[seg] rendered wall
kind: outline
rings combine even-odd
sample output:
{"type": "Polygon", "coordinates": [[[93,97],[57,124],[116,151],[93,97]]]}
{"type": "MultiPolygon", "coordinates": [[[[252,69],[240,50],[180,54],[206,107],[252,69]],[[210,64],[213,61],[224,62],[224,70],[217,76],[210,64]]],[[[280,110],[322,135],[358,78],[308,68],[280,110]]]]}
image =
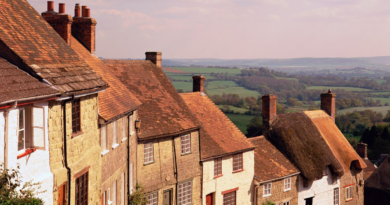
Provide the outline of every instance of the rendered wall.
{"type": "Polygon", "coordinates": [[[223,197],[222,192],[233,189],[238,188],[236,194],[237,204],[241,204],[243,205],[252,203],[253,184],[254,168],[254,151],[243,152],[243,171],[235,173],[233,173],[233,159],[232,155],[226,156],[222,158],[222,172],[223,176],[214,179],[214,160],[211,160],[203,162],[203,183],[202,204],[206,204],[206,194],[214,193],[215,200],[215,204],[223,204],[223,197]]]}

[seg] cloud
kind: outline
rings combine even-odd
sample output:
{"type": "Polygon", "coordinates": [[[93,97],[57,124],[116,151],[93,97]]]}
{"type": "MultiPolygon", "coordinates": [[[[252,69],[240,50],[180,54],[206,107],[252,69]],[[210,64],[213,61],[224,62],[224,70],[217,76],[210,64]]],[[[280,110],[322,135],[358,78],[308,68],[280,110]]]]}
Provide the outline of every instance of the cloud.
{"type": "Polygon", "coordinates": [[[322,7],[321,8],[317,8],[305,11],[300,13],[299,16],[302,17],[312,19],[344,19],[347,17],[342,15],[341,15],[338,8],[334,8],[322,7]]]}

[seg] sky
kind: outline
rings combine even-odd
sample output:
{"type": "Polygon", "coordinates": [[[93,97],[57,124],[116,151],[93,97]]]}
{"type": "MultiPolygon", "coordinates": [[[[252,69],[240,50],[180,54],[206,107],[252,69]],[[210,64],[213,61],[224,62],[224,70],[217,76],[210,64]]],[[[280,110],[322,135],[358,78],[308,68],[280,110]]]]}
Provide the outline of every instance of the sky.
{"type": "MultiPolygon", "coordinates": [[[[357,57],[390,56],[390,0],[384,0],[68,0],[55,1],[55,10],[58,11],[58,3],[66,3],[66,13],[73,16],[75,3],[88,6],[91,10],[91,16],[97,20],[96,35],[96,53],[99,57],[110,58],[144,58],[145,51],[161,51],[164,59],[184,59],[207,58],[230,59],[283,58],[316,57],[357,57]]],[[[27,0],[40,13],[47,10],[47,0],[27,0]]]]}

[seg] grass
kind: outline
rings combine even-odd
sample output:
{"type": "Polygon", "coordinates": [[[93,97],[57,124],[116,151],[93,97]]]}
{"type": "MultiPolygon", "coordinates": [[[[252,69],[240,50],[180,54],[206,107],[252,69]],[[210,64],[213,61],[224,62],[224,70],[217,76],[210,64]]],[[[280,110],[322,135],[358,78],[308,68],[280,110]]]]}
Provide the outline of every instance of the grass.
{"type": "MultiPolygon", "coordinates": [[[[233,106],[229,106],[230,110],[234,110],[232,111],[237,112],[243,114],[248,111],[248,109],[235,107],[233,106]]],[[[220,108],[221,108],[225,105],[216,105],[220,108]]]]}
{"type": "Polygon", "coordinates": [[[335,111],[338,112],[335,114],[344,114],[348,112],[353,112],[355,110],[357,111],[372,110],[376,112],[380,112],[384,115],[386,115],[388,110],[390,110],[390,107],[388,106],[382,106],[378,107],[357,107],[349,108],[335,111]]]}
{"type": "Polygon", "coordinates": [[[193,86],[192,82],[185,82],[173,81],[172,83],[175,88],[177,89],[181,89],[185,92],[191,92],[193,88],[193,86]]]}
{"type": "Polygon", "coordinates": [[[376,79],[378,80],[374,80],[380,85],[385,82],[387,81],[382,79],[376,79]]]}
{"type": "Polygon", "coordinates": [[[380,100],[383,106],[385,103],[389,103],[390,105],[390,98],[378,98],[372,97],[374,98],[367,98],[372,100],[375,101],[380,100]]]}
{"type": "Polygon", "coordinates": [[[247,134],[246,127],[250,122],[250,121],[254,116],[243,115],[231,114],[226,114],[226,115],[241,131],[245,134],[247,134]]]}
{"type": "Polygon", "coordinates": [[[366,91],[371,91],[371,89],[360,88],[354,87],[340,87],[324,86],[310,86],[305,89],[314,90],[324,90],[333,89],[331,90],[338,89],[344,89],[346,91],[352,91],[350,92],[356,91],[360,92],[363,91],[368,92],[366,91]]]}
{"type": "Polygon", "coordinates": [[[346,139],[349,140],[356,139],[354,140],[358,143],[359,142],[361,137],[359,136],[355,136],[351,134],[347,134],[343,133],[346,139]]]}
{"type": "Polygon", "coordinates": [[[214,94],[222,95],[223,93],[227,94],[231,93],[232,94],[236,94],[240,96],[241,97],[248,97],[250,96],[257,97],[261,95],[259,92],[246,89],[247,88],[239,87],[228,87],[230,88],[220,89],[212,89],[210,90],[206,88],[208,94],[211,95],[216,95],[214,94]]]}
{"type": "Polygon", "coordinates": [[[172,67],[172,69],[179,70],[189,73],[199,74],[203,74],[220,73],[228,73],[228,75],[233,76],[234,76],[241,73],[241,70],[239,69],[235,69],[217,68],[210,68],[192,67],[172,67]]]}
{"type": "MultiPolygon", "coordinates": [[[[192,76],[194,75],[190,74],[183,74],[169,73],[170,72],[166,73],[167,76],[176,80],[181,80],[192,81],[192,76]]],[[[215,79],[215,77],[210,75],[211,74],[205,74],[206,79],[215,79]]]]}
{"type": "Polygon", "coordinates": [[[207,82],[207,84],[206,89],[210,90],[215,89],[222,89],[232,87],[236,87],[238,86],[235,82],[231,81],[209,81],[211,82],[207,82]]]}

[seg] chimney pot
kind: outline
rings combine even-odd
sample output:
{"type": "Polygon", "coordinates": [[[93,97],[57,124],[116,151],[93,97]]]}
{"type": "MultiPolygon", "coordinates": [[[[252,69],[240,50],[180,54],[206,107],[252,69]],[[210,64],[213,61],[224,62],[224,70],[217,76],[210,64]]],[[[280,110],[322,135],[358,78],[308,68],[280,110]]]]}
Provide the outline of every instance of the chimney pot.
{"type": "Polygon", "coordinates": [[[86,8],[85,11],[85,17],[91,18],[90,17],[90,8],[86,8]]]}
{"type": "Polygon", "coordinates": [[[64,14],[65,12],[65,3],[59,3],[59,13],[64,14]]]}
{"type": "Polygon", "coordinates": [[[335,120],[335,110],[336,94],[332,93],[332,92],[330,88],[327,93],[322,93],[321,96],[321,110],[323,110],[331,117],[334,122],[335,120]]]}
{"type": "Polygon", "coordinates": [[[357,152],[360,157],[364,159],[368,159],[367,154],[367,144],[360,142],[357,146],[357,152]]]}
{"type": "Polygon", "coordinates": [[[81,17],[80,14],[80,9],[81,9],[79,4],[76,4],[75,7],[75,17],[81,17]]]}
{"type": "Polygon", "coordinates": [[[146,52],[145,55],[146,55],[146,59],[144,60],[149,60],[153,63],[159,68],[163,67],[162,66],[162,53],[160,52],[146,52]]]}
{"type": "Polygon", "coordinates": [[[82,6],[82,17],[85,17],[85,10],[89,7],[85,6],[82,6]]]}
{"type": "Polygon", "coordinates": [[[47,10],[50,11],[54,11],[54,2],[52,1],[48,1],[47,4],[47,10]]]}
{"type": "Polygon", "coordinates": [[[263,126],[265,129],[269,129],[269,127],[272,122],[277,115],[277,96],[269,94],[270,95],[266,95],[262,96],[262,112],[263,122],[263,126]]]}
{"type": "Polygon", "coordinates": [[[194,76],[192,77],[193,81],[193,92],[204,92],[204,83],[206,78],[205,77],[205,76],[200,75],[198,76],[194,76]]]}

